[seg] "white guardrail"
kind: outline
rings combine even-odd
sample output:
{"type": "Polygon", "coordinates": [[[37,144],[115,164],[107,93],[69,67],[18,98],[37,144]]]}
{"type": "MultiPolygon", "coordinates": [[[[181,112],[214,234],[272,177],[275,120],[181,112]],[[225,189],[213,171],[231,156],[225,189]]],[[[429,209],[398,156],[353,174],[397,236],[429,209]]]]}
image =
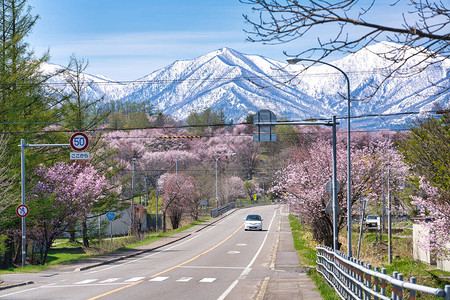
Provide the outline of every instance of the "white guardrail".
{"type": "Polygon", "coordinates": [[[385,299],[402,300],[406,292],[410,299],[420,298],[420,293],[423,293],[450,300],[450,285],[446,285],[444,289],[435,288],[416,284],[416,278],[411,277],[409,282],[403,280],[403,274],[394,271],[392,276],[386,274],[386,269],[375,267],[373,270],[371,264],[366,264],[354,258],[350,258],[343,254],[328,247],[317,246],[317,258],[318,270],[328,282],[336,291],[342,299],[361,299],[365,300],[374,299],[385,299]],[[386,296],[387,290],[392,290],[391,296],[386,296]]]}

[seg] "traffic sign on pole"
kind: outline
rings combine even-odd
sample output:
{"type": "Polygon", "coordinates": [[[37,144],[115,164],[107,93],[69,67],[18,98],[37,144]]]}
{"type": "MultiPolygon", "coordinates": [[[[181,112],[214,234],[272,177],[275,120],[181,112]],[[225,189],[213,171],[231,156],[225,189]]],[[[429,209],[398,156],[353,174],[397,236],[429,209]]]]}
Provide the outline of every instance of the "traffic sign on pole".
{"type": "Polygon", "coordinates": [[[115,213],[113,212],[110,212],[106,213],[106,215],[107,219],[111,222],[113,221],[115,217],[115,213]]]}
{"type": "Polygon", "coordinates": [[[20,204],[22,205],[18,205],[16,209],[16,214],[20,217],[26,217],[29,213],[29,208],[24,204],[20,204]]]}
{"type": "Polygon", "coordinates": [[[89,143],[87,135],[81,132],[77,132],[72,135],[70,139],[70,146],[76,151],[82,151],[87,148],[87,147],[89,143]]]}

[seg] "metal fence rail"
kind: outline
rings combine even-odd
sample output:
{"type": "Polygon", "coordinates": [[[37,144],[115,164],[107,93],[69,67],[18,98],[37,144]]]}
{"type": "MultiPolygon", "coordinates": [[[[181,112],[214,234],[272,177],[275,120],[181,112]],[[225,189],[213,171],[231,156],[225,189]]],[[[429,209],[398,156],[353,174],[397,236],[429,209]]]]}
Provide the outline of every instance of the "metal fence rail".
{"type": "Polygon", "coordinates": [[[409,282],[403,280],[403,274],[394,271],[392,276],[386,274],[386,269],[382,267],[381,271],[377,266],[373,270],[371,264],[366,264],[354,258],[350,258],[343,254],[328,247],[317,246],[317,258],[318,270],[331,286],[332,285],[342,299],[362,299],[366,300],[373,299],[387,299],[402,300],[405,292],[409,292],[409,299],[416,299],[418,292],[433,295],[437,297],[441,297],[446,300],[450,300],[450,285],[446,285],[444,290],[440,289],[416,284],[416,278],[411,277],[409,282]],[[386,297],[387,290],[392,290],[391,295],[386,297]]]}
{"type": "Polygon", "coordinates": [[[215,209],[211,209],[210,214],[211,218],[212,216],[213,218],[223,214],[224,213],[236,207],[236,203],[234,202],[230,202],[225,205],[221,206],[220,207],[215,209]]]}

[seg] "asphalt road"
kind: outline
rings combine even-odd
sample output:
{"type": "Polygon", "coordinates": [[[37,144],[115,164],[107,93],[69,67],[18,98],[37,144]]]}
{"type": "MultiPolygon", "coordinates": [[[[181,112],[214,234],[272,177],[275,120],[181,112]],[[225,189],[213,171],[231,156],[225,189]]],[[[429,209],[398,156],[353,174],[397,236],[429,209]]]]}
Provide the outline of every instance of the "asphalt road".
{"type": "MultiPolygon", "coordinates": [[[[280,206],[270,205],[238,210],[222,220],[178,242],[149,253],[115,263],[79,272],[48,272],[20,275],[22,280],[32,280],[35,284],[0,291],[0,298],[5,299],[161,299],[256,299],[264,284],[264,280],[273,276],[281,219],[280,206]],[[263,218],[263,231],[244,231],[243,226],[245,215],[259,213],[263,218]]],[[[14,275],[3,275],[4,280],[13,279],[14,275]]]]}

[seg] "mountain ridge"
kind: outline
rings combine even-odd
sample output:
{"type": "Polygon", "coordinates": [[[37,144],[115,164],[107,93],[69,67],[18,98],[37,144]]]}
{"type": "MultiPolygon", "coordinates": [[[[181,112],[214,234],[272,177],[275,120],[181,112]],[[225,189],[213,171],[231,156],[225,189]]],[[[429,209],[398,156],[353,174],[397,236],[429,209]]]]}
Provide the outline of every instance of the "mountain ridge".
{"type": "MultiPolygon", "coordinates": [[[[126,84],[117,82],[103,76],[85,74],[87,80],[93,81],[89,93],[96,96],[103,95],[105,101],[149,101],[159,110],[178,119],[186,119],[191,110],[200,110],[206,107],[223,111],[228,118],[236,121],[244,119],[249,113],[254,113],[261,109],[270,109],[279,117],[290,119],[329,118],[333,115],[343,117],[347,114],[346,85],[344,76],[329,66],[317,64],[305,71],[302,65],[291,65],[260,56],[243,54],[228,47],[224,47],[191,60],[178,60],[135,81],[126,84]]],[[[444,82],[450,80],[450,60],[444,59],[432,68],[406,78],[395,77],[389,78],[381,86],[379,91],[367,101],[351,101],[351,116],[396,114],[417,111],[427,111],[438,105],[443,107],[448,105],[449,93],[438,95],[436,87],[428,82],[444,82]],[[425,95],[417,95],[420,91],[425,95]]],[[[388,72],[390,62],[375,54],[384,51],[395,56],[395,49],[401,46],[391,43],[383,42],[363,49],[330,63],[345,71],[350,80],[352,100],[364,99],[370,92],[371,86],[380,84],[383,79],[383,72],[388,72]]],[[[368,129],[394,129],[404,125],[412,117],[399,115],[395,117],[367,118],[355,119],[353,128],[368,129]]]]}

